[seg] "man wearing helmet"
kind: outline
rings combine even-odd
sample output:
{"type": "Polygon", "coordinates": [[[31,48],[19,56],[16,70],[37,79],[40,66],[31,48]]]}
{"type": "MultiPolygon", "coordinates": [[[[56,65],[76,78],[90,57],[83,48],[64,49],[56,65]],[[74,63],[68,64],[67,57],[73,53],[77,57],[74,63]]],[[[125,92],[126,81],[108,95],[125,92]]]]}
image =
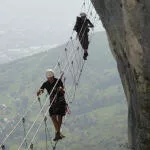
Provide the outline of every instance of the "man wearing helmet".
{"type": "Polygon", "coordinates": [[[88,34],[89,30],[90,31],[89,27],[93,28],[94,26],[91,22],[86,16],[86,14],[82,12],[81,14],[80,12],[80,17],[77,17],[75,27],[74,25],[74,29],[77,33],[77,35],[79,39],[81,45],[84,50],[84,54],[83,59],[86,60],[87,60],[88,52],[87,53],[89,43],[88,34]]]}
{"type": "Polygon", "coordinates": [[[52,94],[50,96],[50,104],[49,113],[56,131],[55,138],[52,140],[56,141],[65,137],[60,131],[62,123],[63,116],[65,115],[66,109],[66,103],[64,95],[65,93],[63,84],[61,80],[54,77],[54,73],[52,69],[47,69],[46,72],[47,81],[43,83],[41,87],[37,92],[37,96],[38,96],[44,92],[44,89],[46,89],[48,93],[48,94],[52,94]]]}

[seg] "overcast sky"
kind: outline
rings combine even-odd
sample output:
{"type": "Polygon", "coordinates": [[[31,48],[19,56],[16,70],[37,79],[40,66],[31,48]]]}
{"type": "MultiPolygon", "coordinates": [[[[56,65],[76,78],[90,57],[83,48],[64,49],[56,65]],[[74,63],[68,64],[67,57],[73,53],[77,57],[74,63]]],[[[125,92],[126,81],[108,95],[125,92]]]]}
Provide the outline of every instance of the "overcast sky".
{"type": "Polygon", "coordinates": [[[34,18],[38,23],[38,18],[40,22],[41,21],[44,20],[46,21],[42,23],[44,23],[51,21],[52,25],[54,24],[57,25],[60,21],[69,23],[75,19],[73,17],[77,15],[79,13],[81,4],[83,0],[40,0],[0,0],[0,24],[10,23],[10,21],[16,20],[22,18],[34,18]]]}
{"type": "MultiPolygon", "coordinates": [[[[30,32],[35,31],[33,32],[41,33],[37,36],[43,36],[40,34],[46,34],[46,33],[52,36],[53,35],[56,40],[58,36],[59,41],[58,43],[60,43],[62,37],[62,41],[63,43],[70,34],[71,34],[73,26],[75,22],[76,16],[79,15],[83,1],[84,0],[0,0],[0,35],[9,30],[15,30],[13,29],[22,30],[29,30],[30,32]],[[43,30],[47,32],[41,32],[39,31],[43,30]]],[[[88,6],[87,2],[85,6],[88,6]]],[[[57,44],[57,42],[55,39],[53,42],[55,41],[57,44]]],[[[101,29],[101,26],[98,28],[101,29]]],[[[51,41],[51,37],[49,40],[51,41]]]]}

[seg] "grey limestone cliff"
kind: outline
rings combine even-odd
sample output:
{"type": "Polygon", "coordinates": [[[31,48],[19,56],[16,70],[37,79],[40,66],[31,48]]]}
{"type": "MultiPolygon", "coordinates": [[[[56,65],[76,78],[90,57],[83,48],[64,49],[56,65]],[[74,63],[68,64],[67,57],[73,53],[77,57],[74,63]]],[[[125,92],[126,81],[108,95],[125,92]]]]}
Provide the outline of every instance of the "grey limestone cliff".
{"type": "Polygon", "coordinates": [[[106,30],[111,50],[116,60],[119,72],[124,89],[127,98],[128,106],[128,129],[129,143],[132,149],[139,150],[150,150],[150,0],[91,0],[96,10],[99,15],[104,27],[106,30]]]}

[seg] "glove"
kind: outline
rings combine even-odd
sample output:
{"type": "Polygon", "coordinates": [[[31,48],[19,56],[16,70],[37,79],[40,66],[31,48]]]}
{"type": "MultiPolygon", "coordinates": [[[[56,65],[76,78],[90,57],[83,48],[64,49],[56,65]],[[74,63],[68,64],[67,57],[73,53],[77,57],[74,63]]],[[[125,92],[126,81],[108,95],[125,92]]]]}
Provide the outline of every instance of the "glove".
{"type": "Polygon", "coordinates": [[[44,91],[43,89],[39,89],[37,92],[37,96],[41,95],[44,91]]]}
{"type": "Polygon", "coordinates": [[[65,93],[64,89],[60,86],[58,89],[58,93],[59,92],[63,94],[65,93]]]}

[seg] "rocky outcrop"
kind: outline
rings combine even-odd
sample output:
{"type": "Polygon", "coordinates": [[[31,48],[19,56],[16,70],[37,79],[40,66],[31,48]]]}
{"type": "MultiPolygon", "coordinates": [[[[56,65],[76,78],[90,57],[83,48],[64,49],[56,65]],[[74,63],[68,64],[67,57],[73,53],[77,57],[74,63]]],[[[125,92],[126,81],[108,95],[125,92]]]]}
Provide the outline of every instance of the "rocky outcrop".
{"type": "Polygon", "coordinates": [[[150,12],[149,14],[150,8],[150,0],[91,0],[96,10],[99,15],[104,27],[105,27],[107,33],[110,46],[117,63],[118,69],[124,89],[127,98],[128,106],[128,127],[129,143],[133,149],[138,150],[150,150],[150,12]]]}

